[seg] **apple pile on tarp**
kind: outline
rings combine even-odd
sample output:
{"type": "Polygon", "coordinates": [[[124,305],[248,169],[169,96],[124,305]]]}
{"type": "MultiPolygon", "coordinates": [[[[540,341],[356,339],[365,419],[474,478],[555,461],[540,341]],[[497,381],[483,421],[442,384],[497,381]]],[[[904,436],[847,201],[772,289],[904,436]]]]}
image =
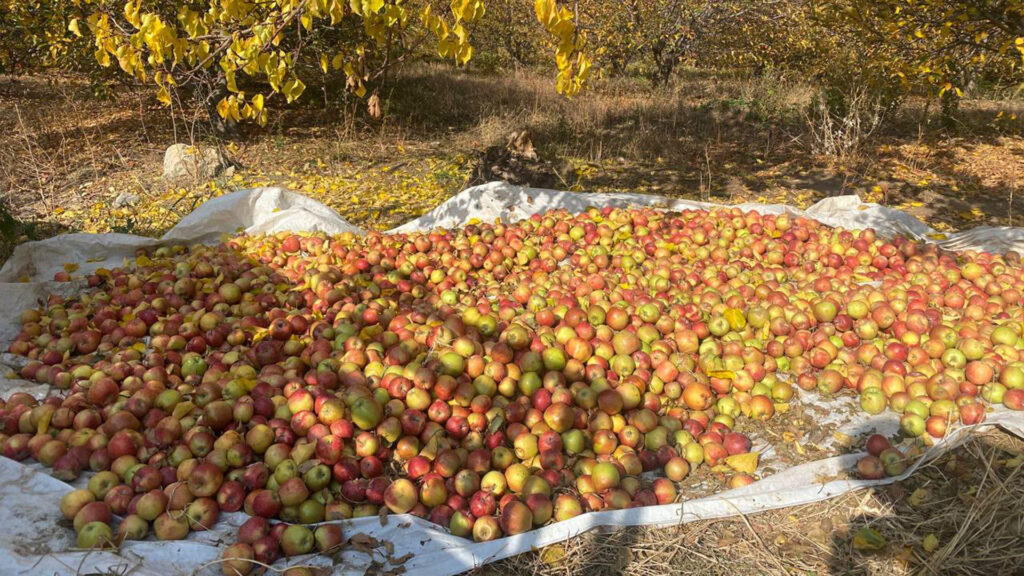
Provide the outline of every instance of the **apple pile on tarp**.
{"type": "MultiPolygon", "coordinates": [[[[1024,273],[1018,254],[953,253],[902,237],[881,240],[872,230],[846,231],[803,218],[726,209],[668,212],[604,208],[573,215],[560,210],[512,224],[475,223],[459,229],[409,234],[237,236],[217,246],[174,246],[140,250],[133,264],[88,275],[88,289],[73,298],[51,297],[41,308],[23,311],[22,330],[8,351],[27,358],[21,377],[53,386],[55,393],[41,401],[20,392],[0,403],[0,441],[3,457],[37,460],[66,482],[90,471],[87,487],[70,492],[60,504],[84,548],[115,545],[126,539],[180,539],[216,524],[220,513],[243,510],[251,516],[223,556],[224,573],[245,574],[280,557],[335,550],[346,540],[333,520],[390,513],[418,515],[478,542],[515,534],[590,511],[670,503],[679,498],[678,482],[697,472],[733,488],[754,482],[759,457],[737,425],[769,419],[801,389],[857,396],[866,412],[898,411],[904,436],[942,437],[953,422],[980,423],[990,403],[1020,411],[1024,402],[1021,295],[1024,273]]],[[[868,479],[903,471],[903,453],[874,437],[858,469],[868,479]]]]}

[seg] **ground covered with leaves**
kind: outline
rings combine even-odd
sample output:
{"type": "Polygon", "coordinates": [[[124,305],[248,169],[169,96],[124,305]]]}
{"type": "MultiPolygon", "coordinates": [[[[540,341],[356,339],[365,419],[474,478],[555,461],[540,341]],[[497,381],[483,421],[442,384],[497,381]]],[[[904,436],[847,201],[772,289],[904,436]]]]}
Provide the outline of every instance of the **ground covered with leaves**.
{"type": "Polygon", "coordinates": [[[147,90],[126,85],[96,99],[85,81],[74,77],[23,77],[0,79],[0,187],[3,191],[0,261],[16,243],[68,231],[119,232],[158,236],[207,199],[236,189],[281,184],[323,201],[353,223],[369,229],[387,229],[426,212],[464,188],[484,148],[502,144],[514,130],[528,129],[540,158],[568,166],[557,187],[587,192],[630,191],[720,202],[781,202],[804,207],[828,195],[851,194],[909,211],[942,230],[962,229],[981,224],[1013,224],[1021,206],[1014,194],[1024,179],[1024,138],[1019,137],[1018,101],[994,99],[965,102],[961,126],[939,129],[924,109],[909,102],[901,116],[836,157],[816,151],[813,118],[805,111],[813,92],[805,86],[771,78],[743,79],[695,71],[682,75],[674,85],[653,90],[641,81],[611,81],[572,101],[553,94],[546,78],[525,73],[500,78],[463,74],[435,68],[416,68],[384,100],[384,118],[377,120],[344,109],[308,107],[278,111],[266,129],[244,127],[226,139],[211,136],[204,111],[170,113],[156,104],[147,90]],[[205,181],[167,182],[161,178],[162,152],[174,142],[219,146],[238,164],[227,173],[205,181]]]}

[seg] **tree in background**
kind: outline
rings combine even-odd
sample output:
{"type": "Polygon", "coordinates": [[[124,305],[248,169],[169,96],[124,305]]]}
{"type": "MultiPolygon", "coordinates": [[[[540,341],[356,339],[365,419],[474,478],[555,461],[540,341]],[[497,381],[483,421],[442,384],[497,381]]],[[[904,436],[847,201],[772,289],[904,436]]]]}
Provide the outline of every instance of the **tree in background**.
{"type": "MultiPolygon", "coordinates": [[[[56,65],[70,55],[79,57],[84,46],[89,45],[94,59],[102,68],[119,69],[138,81],[153,85],[158,100],[171,106],[173,95],[182,89],[201,94],[218,118],[235,122],[249,120],[264,124],[267,120],[266,100],[277,96],[290,103],[301,96],[311,75],[340,76],[348,92],[366,100],[371,115],[380,115],[380,102],[371,88],[380,84],[395,64],[428,51],[461,67],[474,55],[470,35],[487,11],[483,0],[453,0],[448,4],[425,0],[177,0],[33,0],[4,0],[6,10],[0,18],[5,47],[0,50],[0,65],[9,71],[56,65]]],[[[576,27],[573,13],[553,0],[536,0],[533,7],[536,19],[553,39],[557,70],[556,89],[569,97],[579,92],[589,73],[589,62],[582,49],[586,40],[576,27]]]]}
{"type": "Polygon", "coordinates": [[[874,60],[888,70],[905,91],[932,91],[941,97],[944,116],[949,117],[955,111],[964,90],[981,80],[991,83],[1020,83],[1024,53],[1024,0],[829,0],[815,8],[823,26],[829,26],[864,44],[876,47],[874,60]]]}
{"type": "Polygon", "coordinates": [[[896,107],[908,93],[941,97],[944,112],[952,114],[963,91],[978,82],[1001,85],[1020,83],[1024,40],[1024,0],[572,0],[378,0],[24,0],[0,0],[0,71],[17,72],[52,66],[88,71],[119,70],[138,81],[152,85],[158,99],[169,106],[182,91],[205,102],[215,119],[266,123],[268,98],[294,102],[311,82],[338,87],[364,100],[371,116],[381,113],[377,90],[397,64],[416,58],[440,59],[462,67],[472,60],[478,41],[494,69],[506,62],[531,66],[555,56],[555,89],[570,96],[579,92],[594,69],[602,76],[641,74],[656,85],[668,82],[681,65],[797,75],[820,86],[830,109],[842,114],[853,93],[866,93],[883,108],[896,107]]]}
{"type": "Polygon", "coordinates": [[[68,53],[67,22],[65,15],[71,4],[58,0],[0,0],[0,69],[0,73],[13,74],[43,67],[67,63],[61,58],[68,53]]]}

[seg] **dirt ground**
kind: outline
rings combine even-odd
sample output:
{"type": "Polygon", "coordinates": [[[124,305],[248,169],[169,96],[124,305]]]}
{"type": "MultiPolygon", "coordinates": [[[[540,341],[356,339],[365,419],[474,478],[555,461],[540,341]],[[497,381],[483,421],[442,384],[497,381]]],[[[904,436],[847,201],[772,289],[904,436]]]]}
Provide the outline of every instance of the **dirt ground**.
{"type": "Polygon", "coordinates": [[[228,140],[213,139],[202,111],[173,112],[159,106],[145,88],[117,87],[112,100],[93,97],[88,84],[78,78],[0,77],[0,184],[6,213],[0,213],[0,262],[17,242],[69,231],[116,231],[158,236],[205,199],[236,189],[272,184],[284,185],[320,199],[354,223],[372,229],[387,229],[423,213],[462,189],[485,147],[503,143],[513,131],[528,128],[540,157],[566,168],[554,182],[561,188],[582,191],[634,191],[728,203],[748,201],[784,202],[804,207],[828,195],[851,194],[906,210],[944,231],[984,224],[1012,225],[1024,206],[1015,191],[1024,180],[1024,138],[1020,137],[1019,101],[969,100],[963,106],[961,125],[940,129],[922,105],[910,103],[886,127],[862,138],[856,149],[837,158],[815,153],[813,121],[805,110],[814,92],[805,86],[769,80],[741,80],[693,71],[669,87],[653,90],[637,82],[607,82],[582,97],[569,101],[554,94],[546,78],[524,73],[502,78],[457,74],[445,69],[424,68],[408,71],[385,101],[385,115],[379,122],[341,105],[310,105],[277,113],[266,129],[243,128],[228,140]],[[168,182],[161,179],[162,152],[175,141],[220,146],[238,164],[231,172],[208,181],[168,182]],[[122,207],[116,200],[125,193],[136,197],[136,204],[122,207]]]}

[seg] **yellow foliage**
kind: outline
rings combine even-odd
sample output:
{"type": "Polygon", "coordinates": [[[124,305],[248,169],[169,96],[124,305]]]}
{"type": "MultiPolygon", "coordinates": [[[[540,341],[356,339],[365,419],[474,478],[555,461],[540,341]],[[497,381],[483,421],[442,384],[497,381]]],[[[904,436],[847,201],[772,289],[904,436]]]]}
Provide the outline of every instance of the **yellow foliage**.
{"type": "MultiPolygon", "coordinates": [[[[52,11],[44,21],[35,14],[37,1],[19,2],[4,1],[0,8],[16,7],[17,30],[30,29],[27,42],[50,45],[54,59],[66,53],[68,44],[81,38],[80,46],[92,45],[91,52],[99,66],[110,67],[115,60],[120,70],[141,82],[153,84],[157,101],[170,106],[176,87],[212,82],[226,87],[230,95],[220,99],[216,108],[222,118],[266,123],[266,107],[245,100],[238,86],[245,75],[245,86],[264,83],[270,90],[257,89],[267,98],[279,95],[289,104],[301,97],[307,87],[298,74],[316,65],[325,74],[344,70],[346,90],[361,98],[367,95],[366,83],[379,81],[396,52],[416,50],[426,36],[434,38],[438,55],[464,67],[474,55],[470,32],[486,13],[485,0],[453,0],[439,7],[430,0],[272,0],[264,3],[250,0],[215,0],[151,2],[136,0],[50,0],[44,4],[52,11]]],[[[589,61],[582,55],[583,37],[575,30],[572,12],[552,3],[544,25],[557,39],[558,90],[568,95],[577,93],[588,75],[589,61]]],[[[0,47],[0,68],[14,53],[0,47]]],[[[6,19],[0,19],[0,33],[7,37],[6,19]]]]}

